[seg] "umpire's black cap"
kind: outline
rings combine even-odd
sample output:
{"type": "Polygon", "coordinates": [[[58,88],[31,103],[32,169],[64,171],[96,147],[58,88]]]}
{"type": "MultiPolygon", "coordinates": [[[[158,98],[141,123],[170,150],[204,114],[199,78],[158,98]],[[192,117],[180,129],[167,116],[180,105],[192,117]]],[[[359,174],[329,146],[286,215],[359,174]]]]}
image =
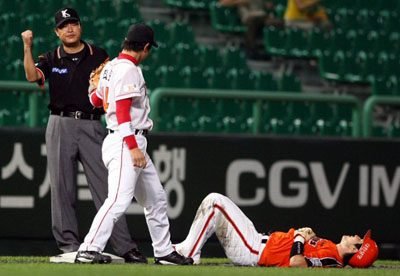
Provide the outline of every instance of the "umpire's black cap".
{"type": "Polygon", "coordinates": [[[55,27],[59,28],[61,25],[67,21],[76,22],[80,22],[80,19],[78,13],[75,9],[71,8],[61,8],[55,15],[55,27]]]}
{"type": "Polygon", "coordinates": [[[149,26],[143,23],[139,23],[137,24],[131,25],[128,31],[126,39],[129,41],[135,42],[139,42],[150,43],[153,47],[158,47],[158,43],[154,41],[154,33],[153,29],[149,26]]]}

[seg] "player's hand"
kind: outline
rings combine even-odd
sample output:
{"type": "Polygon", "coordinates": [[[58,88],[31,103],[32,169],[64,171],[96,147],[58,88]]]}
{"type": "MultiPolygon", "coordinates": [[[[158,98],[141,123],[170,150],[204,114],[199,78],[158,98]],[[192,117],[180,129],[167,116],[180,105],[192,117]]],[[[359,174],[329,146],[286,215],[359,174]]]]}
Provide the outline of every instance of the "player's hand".
{"type": "Polygon", "coordinates": [[[305,228],[300,228],[298,229],[294,232],[294,236],[301,235],[303,238],[304,236],[305,241],[307,241],[315,237],[316,235],[313,230],[309,227],[303,227],[305,228]]]}
{"type": "Polygon", "coordinates": [[[27,30],[23,32],[22,31],[21,36],[25,47],[32,47],[33,41],[33,32],[31,30],[27,30]]]}
{"type": "Polygon", "coordinates": [[[130,150],[130,154],[132,159],[133,164],[135,167],[144,168],[146,167],[146,160],[144,155],[139,148],[135,148],[130,150]]]}

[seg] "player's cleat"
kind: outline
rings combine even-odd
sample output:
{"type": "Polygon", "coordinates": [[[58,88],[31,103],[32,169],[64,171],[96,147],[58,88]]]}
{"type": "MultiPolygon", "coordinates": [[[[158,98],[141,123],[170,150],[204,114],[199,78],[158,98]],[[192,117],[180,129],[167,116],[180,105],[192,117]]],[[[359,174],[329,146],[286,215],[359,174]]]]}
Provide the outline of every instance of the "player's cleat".
{"type": "Polygon", "coordinates": [[[75,263],[87,263],[100,264],[104,264],[111,263],[112,259],[111,257],[100,253],[101,252],[91,251],[78,251],[78,252],[75,259],[75,263]]]}
{"type": "Polygon", "coordinates": [[[138,249],[134,248],[122,256],[125,260],[126,263],[138,263],[147,264],[148,262],[147,258],[144,257],[138,249]]]}
{"type": "MultiPolygon", "coordinates": [[[[187,249],[184,248],[183,243],[178,243],[180,244],[174,244],[172,245],[174,250],[179,254],[186,257],[189,253],[187,249]]],[[[193,264],[195,265],[199,265],[200,263],[200,250],[198,250],[197,254],[196,254],[190,258],[194,259],[193,260],[193,264]]]]}
{"type": "Polygon", "coordinates": [[[154,260],[155,260],[155,264],[166,265],[192,265],[193,263],[193,259],[191,258],[187,258],[179,254],[175,251],[163,257],[155,257],[154,260]]]}

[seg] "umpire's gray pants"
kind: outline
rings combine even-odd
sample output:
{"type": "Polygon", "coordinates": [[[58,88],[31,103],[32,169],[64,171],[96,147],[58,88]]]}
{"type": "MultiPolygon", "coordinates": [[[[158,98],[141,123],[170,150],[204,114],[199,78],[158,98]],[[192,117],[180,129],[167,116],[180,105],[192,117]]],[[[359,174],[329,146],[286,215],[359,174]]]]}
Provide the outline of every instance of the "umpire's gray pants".
{"type": "MultiPolygon", "coordinates": [[[[61,117],[57,115],[50,115],[46,132],[47,159],[51,182],[52,231],[59,247],[64,253],[77,251],[80,245],[77,220],[75,208],[76,203],[77,179],[77,162],[80,161],[83,166],[89,187],[96,209],[100,208],[107,197],[107,177],[108,173],[102,161],[101,152],[102,143],[105,136],[105,130],[99,120],[77,120],[71,117],[61,117]]],[[[115,225],[110,241],[116,254],[121,256],[137,246],[133,239],[132,241],[124,215],[115,225]]],[[[85,228],[85,232],[89,230],[85,228]]]]}

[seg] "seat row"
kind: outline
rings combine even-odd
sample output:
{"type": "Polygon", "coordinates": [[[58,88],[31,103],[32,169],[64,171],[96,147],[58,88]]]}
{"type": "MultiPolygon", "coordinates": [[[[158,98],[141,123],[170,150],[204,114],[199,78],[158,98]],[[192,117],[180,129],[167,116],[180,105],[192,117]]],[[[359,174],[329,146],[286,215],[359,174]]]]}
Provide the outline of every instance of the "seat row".
{"type": "Polygon", "coordinates": [[[143,67],[143,74],[145,78],[147,87],[151,90],[161,87],[192,88],[215,89],[245,90],[258,91],[285,91],[300,92],[302,89],[299,78],[296,75],[282,74],[277,80],[272,74],[263,72],[253,72],[246,70],[233,68],[225,71],[221,68],[207,68],[204,70],[194,67],[185,67],[179,70],[172,67],[162,66],[156,70],[152,70],[147,67],[143,67]]]}
{"type": "Polygon", "coordinates": [[[120,19],[134,17],[140,17],[139,7],[136,0],[14,0],[10,1],[0,1],[0,9],[3,14],[14,13],[23,18],[23,17],[34,14],[35,15],[40,15],[44,19],[53,18],[55,13],[62,7],[71,7],[76,9],[81,17],[86,16],[93,18],[104,17],[115,17],[120,19]]]}
{"type": "MultiPolygon", "coordinates": [[[[154,118],[155,123],[159,124],[160,131],[210,132],[245,133],[251,133],[253,128],[252,109],[252,101],[228,100],[206,99],[170,98],[165,98],[161,106],[161,118],[154,118]]],[[[336,104],[312,104],[305,102],[263,101],[262,108],[261,133],[270,134],[301,135],[346,136],[351,136],[352,131],[351,114],[351,106],[336,104]]]]}
{"type": "Polygon", "coordinates": [[[400,68],[399,55],[389,55],[382,53],[377,56],[371,53],[360,52],[355,54],[349,52],[337,51],[333,53],[325,52],[319,59],[319,71],[321,76],[326,79],[349,82],[368,82],[373,83],[375,79],[380,79],[384,77],[398,76],[400,68]]]}
{"type": "Polygon", "coordinates": [[[294,28],[288,29],[282,29],[271,26],[264,28],[264,41],[266,52],[272,55],[277,55],[301,57],[320,57],[324,51],[334,52],[339,51],[349,51],[355,53],[361,51],[374,53],[376,55],[382,52],[390,54],[395,54],[400,53],[400,32],[393,32],[391,33],[371,31],[357,31],[353,29],[344,30],[340,29],[336,29],[328,32],[316,28],[306,31],[294,28]]]}

